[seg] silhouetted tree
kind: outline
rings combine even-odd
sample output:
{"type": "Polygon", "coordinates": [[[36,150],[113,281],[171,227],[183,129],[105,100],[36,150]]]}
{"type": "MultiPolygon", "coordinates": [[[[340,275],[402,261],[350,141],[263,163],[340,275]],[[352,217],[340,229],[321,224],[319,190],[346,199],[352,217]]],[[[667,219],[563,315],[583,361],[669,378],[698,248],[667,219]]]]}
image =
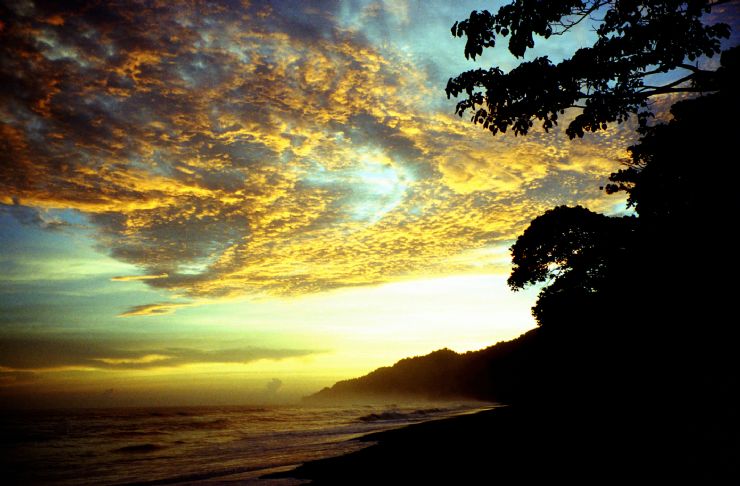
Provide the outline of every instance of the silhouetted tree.
{"type": "Polygon", "coordinates": [[[733,158],[736,151],[735,111],[740,105],[740,97],[734,88],[740,80],[740,47],[723,52],[717,75],[718,84],[724,88],[712,94],[678,102],[671,109],[673,120],[646,128],[640,141],[630,148],[631,160],[626,168],[611,175],[607,192],[625,190],[639,218],[608,217],[580,208],[557,207],[548,211],[534,220],[512,247],[513,270],[508,282],[513,290],[540,283],[546,283],[532,312],[540,324],[555,322],[564,327],[579,315],[584,320],[603,319],[606,312],[597,311],[598,306],[613,307],[613,302],[620,302],[622,322],[641,323],[643,332],[670,324],[673,332],[694,333],[698,321],[714,332],[723,320],[719,315],[735,274],[730,269],[736,245],[726,232],[727,222],[737,218],[740,202],[726,184],[738,179],[740,171],[733,158]],[[631,298],[622,299],[628,288],[631,298]]]}
{"type": "Polygon", "coordinates": [[[617,279],[625,261],[629,260],[628,252],[633,245],[634,232],[637,219],[628,217],[617,218],[604,216],[579,206],[573,207],[560,206],[547,211],[542,215],[534,219],[512,248],[513,269],[507,283],[514,291],[538,283],[550,283],[540,293],[537,303],[533,309],[533,314],[541,325],[551,320],[562,322],[564,314],[573,316],[573,304],[583,307],[593,296],[602,291],[617,279]]]}
{"type": "Polygon", "coordinates": [[[514,56],[521,57],[535,45],[534,36],[548,38],[566,33],[583,21],[596,23],[594,46],[578,49],[571,58],[555,64],[545,56],[521,63],[506,74],[498,67],[467,71],[448,81],[446,92],[448,97],[465,94],[465,99],[457,103],[456,112],[461,116],[470,109],[473,121],[495,134],[512,128],[515,134],[526,134],[537,118],[546,130],[557,124],[558,118],[566,109],[577,108],[582,111],[565,129],[570,138],[583,136],[584,132],[605,129],[608,123],[623,121],[635,113],[643,127],[650,114],[646,101],[653,95],[681,92],[709,92],[719,88],[714,74],[689,63],[704,55],[710,57],[720,52],[720,39],[729,37],[729,26],[722,23],[706,26],[700,17],[725,0],[668,0],[644,1],[622,0],[561,0],[539,1],[516,0],[494,13],[473,11],[468,18],[452,25],[452,36],[466,37],[465,57],[474,59],[482,54],[484,48],[494,48],[497,36],[509,37],[508,49],[514,56]],[[676,70],[683,73],[660,85],[661,75],[676,70]]]}
{"type": "Polygon", "coordinates": [[[559,408],[578,451],[584,443],[604,448],[619,460],[604,470],[626,467],[642,474],[646,468],[663,481],[666,471],[682,471],[675,478],[699,484],[737,483],[737,457],[726,460],[726,450],[735,450],[740,442],[738,332],[731,318],[734,313],[737,241],[731,231],[740,209],[734,186],[740,172],[736,154],[740,47],[723,52],[717,71],[706,71],[684,61],[719,53],[719,39],[729,34],[727,25],[704,25],[700,15],[721,2],[668,0],[648,2],[622,0],[556,1],[516,0],[494,14],[473,12],[469,19],[453,25],[453,36],[467,36],[466,57],[475,57],[494,44],[496,35],[509,36],[509,49],[517,58],[534,45],[534,34],[547,38],[572,29],[578,23],[598,15],[595,45],[577,51],[572,57],[554,65],[544,57],[525,62],[506,74],[498,68],[466,72],[448,82],[447,95],[467,95],[457,106],[457,114],[473,111],[473,120],[494,133],[512,128],[516,134],[526,134],[536,118],[549,130],[563,110],[576,106],[583,109],[566,130],[571,139],[637,113],[642,137],[632,148],[627,167],[611,175],[607,192],[625,191],[638,217],[607,217],[580,207],[555,207],[534,220],[512,247],[513,269],[508,283],[514,290],[535,284],[545,284],[532,311],[540,325],[534,346],[528,341],[520,355],[530,360],[516,378],[535,387],[513,386],[523,403],[541,405],[538,414],[559,408]],[[674,92],[697,92],[693,98],[674,104],[670,122],[647,126],[649,96],[674,92]],[[651,76],[680,69],[687,73],[661,85],[652,85],[651,76]],[[575,402],[589,404],[573,415],[557,405],[575,402]],[[607,434],[590,435],[594,424],[611,424],[607,434]],[[624,408],[622,397],[637,401],[639,405],[624,408]],[[625,450],[639,451],[625,462],[625,450]]]}
{"type": "Polygon", "coordinates": [[[688,223],[697,224],[708,220],[707,214],[738,209],[737,197],[729,191],[718,188],[718,171],[727,180],[736,180],[737,169],[734,161],[737,143],[735,139],[737,131],[734,113],[740,104],[737,88],[740,77],[740,47],[724,51],[714,78],[719,90],[712,95],[678,102],[671,107],[672,121],[645,128],[638,144],[630,147],[631,157],[627,167],[611,175],[606,191],[612,193],[623,190],[628,193],[628,203],[635,207],[641,218],[664,228],[668,224],[684,226],[688,223]],[[711,162],[712,167],[700,166],[699,162],[711,162]]]}

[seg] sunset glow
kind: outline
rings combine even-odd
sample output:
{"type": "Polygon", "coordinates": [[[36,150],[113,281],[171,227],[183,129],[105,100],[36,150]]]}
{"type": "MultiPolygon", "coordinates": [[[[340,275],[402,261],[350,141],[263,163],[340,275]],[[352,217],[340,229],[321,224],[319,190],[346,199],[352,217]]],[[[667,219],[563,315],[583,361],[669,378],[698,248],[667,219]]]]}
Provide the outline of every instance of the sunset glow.
{"type": "MultiPolygon", "coordinates": [[[[462,41],[450,37],[450,24],[481,5],[474,2],[363,1],[353,2],[245,2],[98,5],[79,9],[15,1],[0,25],[3,88],[0,130],[0,398],[9,406],[235,403],[288,400],[407,357],[446,347],[459,351],[479,349],[516,336],[536,325],[530,311],[538,289],[514,293],[507,288],[511,244],[534,217],[557,204],[579,204],[611,215],[624,209],[624,195],[608,196],[598,189],[626,156],[637,135],[628,123],[571,142],[559,127],[548,135],[536,129],[525,138],[507,134],[494,137],[453,114],[455,104],[444,96],[446,79],[477,64],[462,57],[462,41]],[[282,388],[265,387],[277,378],[282,388]]],[[[591,35],[586,23],[562,39],[552,58],[575,49],[591,35]]],[[[513,58],[502,52],[497,64],[514,66],[513,58]]]]}

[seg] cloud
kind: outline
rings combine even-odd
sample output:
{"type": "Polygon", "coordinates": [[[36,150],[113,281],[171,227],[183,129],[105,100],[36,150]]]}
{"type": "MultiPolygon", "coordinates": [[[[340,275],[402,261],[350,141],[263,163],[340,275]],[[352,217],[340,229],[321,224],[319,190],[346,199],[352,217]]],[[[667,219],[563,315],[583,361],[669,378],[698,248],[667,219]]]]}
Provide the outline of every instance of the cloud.
{"type": "Polygon", "coordinates": [[[265,387],[265,393],[268,395],[276,395],[284,383],[280,379],[274,378],[268,382],[265,387]]]}
{"type": "MultiPolygon", "coordinates": [[[[616,167],[630,136],[621,128],[574,146],[560,131],[521,138],[489,136],[456,117],[429,72],[446,72],[444,51],[438,59],[418,59],[389,41],[420,9],[405,3],[379,2],[369,8],[349,8],[338,3],[254,2],[225,9],[213,3],[188,6],[109,4],[77,10],[67,4],[10,10],[1,48],[0,80],[6,88],[0,95],[0,201],[30,222],[49,208],[75,209],[86,214],[100,247],[115,259],[138,266],[144,277],[114,277],[114,281],[140,280],[153,287],[197,299],[244,294],[295,295],[342,287],[374,284],[411,276],[465,271],[460,256],[512,240],[535,215],[558,203],[599,201],[597,188],[616,167]],[[556,181],[565,173],[569,182],[558,189],[556,181]]],[[[190,304],[159,302],[131,308],[121,316],[161,315],[190,304]]]]}
{"type": "Polygon", "coordinates": [[[148,304],[140,305],[132,307],[126,311],[118,315],[118,317],[148,316],[159,315],[164,315],[173,313],[177,308],[186,307],[190,307],[197,304],[191,303],[159,302],[161,303],[148,304]]]}
{"type": "Polygon", "coordinates": [[[117,276],[111,277],[110,281],[143,281],[164,278],[168,277],[169,274],[163,273],[158,275],[137,275],[117,276]]]}
{"type": "Polygon", "coordinates": [[[16,386],[35,382],[39,380],[40,376],[38,373],[30,371],[20,371],[16,370],[8,371],[0,368],[0,387],[5,386],[16,386]]]}
{"type": "Polygon", "coordinates": [[[210,363],[231,363],[246,364],[260,360],[278,360],[313,355],[322,351],[299,349],[276,349],[246,346],[242,347],[234,346],[215,348],[199,348],[161,344],[116,342],[79,336],[48,335],[41,337],[0,337],[0,366],[3,381],[27,381],[35,377],[31,373],[68,369],[97,370],[125,370],[148,369],[210,363]]]}
{"type": "Polygon", "coordinates": [[[22,225],[35,227],[50,231],[57,231],[71,227],[72,225],[66,221],[54,217],[47,211],[40,210],[36,208],[24,206],[20,205],[16,199],[12,204],[6,204],[0,203],[0,215],[5,214],[9,215],[22,225]]]}

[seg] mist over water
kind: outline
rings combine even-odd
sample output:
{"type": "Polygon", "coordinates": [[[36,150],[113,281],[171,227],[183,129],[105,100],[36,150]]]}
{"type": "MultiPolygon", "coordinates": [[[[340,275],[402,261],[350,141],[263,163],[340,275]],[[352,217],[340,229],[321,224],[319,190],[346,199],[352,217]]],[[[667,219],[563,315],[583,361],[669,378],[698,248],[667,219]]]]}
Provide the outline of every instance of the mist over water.
{"type": "Polygon", "coordinates": [[[237,481],[249,484],[293,484],[289,481],[260,480],[259,476],[310,460],[342,454],[362,448],[369,444],[350,440],[368,433],[487,408],[483,403],[420,402],[397,404],[362,404],[312,407],[290,406],[263,407],[188,407],[9,412],[1,421],[3,433],[0,439],[0,460],[12,483],[100,484],[173,484],[194,481],[204,482],[237,481]]]}

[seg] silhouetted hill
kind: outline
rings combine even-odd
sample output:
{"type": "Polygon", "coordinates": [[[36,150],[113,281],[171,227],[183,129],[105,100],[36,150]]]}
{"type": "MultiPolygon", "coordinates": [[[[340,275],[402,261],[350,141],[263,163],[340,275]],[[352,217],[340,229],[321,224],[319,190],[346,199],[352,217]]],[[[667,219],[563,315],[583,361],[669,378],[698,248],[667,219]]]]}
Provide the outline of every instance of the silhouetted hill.
{"type": "Polygon", "coordinates": [[[307,398],[309,400],[335,400],[361,397],[365,398],[395,396],[407,396],[434,399],[461,398],[512,401],[528,393],[523,387],[530,388],[534,382],[535,358],[541,355],[535,351],[541,343],[542,329],[534,329],[513,340],[498,343],[485,349],[460,354],[445,348],[426,355],[403,359],[390,367],[382,367],[362,377],[341,381],[307,398]]]}

